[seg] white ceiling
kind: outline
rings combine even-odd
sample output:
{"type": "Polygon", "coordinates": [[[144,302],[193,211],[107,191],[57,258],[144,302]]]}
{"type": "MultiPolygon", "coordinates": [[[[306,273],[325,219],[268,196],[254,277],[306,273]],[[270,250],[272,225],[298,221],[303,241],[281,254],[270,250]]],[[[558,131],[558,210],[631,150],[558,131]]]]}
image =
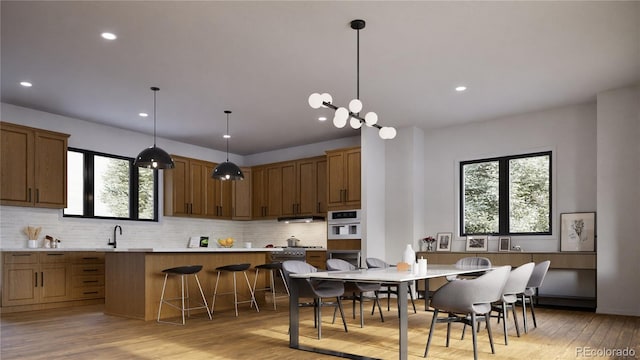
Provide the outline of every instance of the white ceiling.
{"type": "Polygon", "coordinates": [[[382,125],[395,127],[418,126],[426,130],[594,100],[597,92],[628,85],[640,80],[640,2],[511,2],[289,1],[279,2],[211,1],[207,2],[135,1],[1,1],[1,29],[2,101],[8,103],[151,134],[153,127],[152,115],[144,120],[137,115],[141,111],[153,112],[153,95],[149,86],[158,86],[157,120],[158,136],[224,151],[225,109],[232,110],[230,152],[243,155],[355,135],[355,130],[334,128],[330,120],[324,123],[317,121],[320,110],[311,110],[306,101],[311,92],[330,92],[337,106],[346,106],[356,93],[356,32],[348,27],[351,20],[361,18],[368,24],[360,33],[360,97],[364,104],[363,112],[377,111],[382,125]],[[117,40],[109,42],[99,36],[105,30],[119,35],[117,40]],[[464,83],[470,90],[458,94],[453,87],[464,83]],[[17,84],[26,79],[35,85],[26,89],[17,84]]]}

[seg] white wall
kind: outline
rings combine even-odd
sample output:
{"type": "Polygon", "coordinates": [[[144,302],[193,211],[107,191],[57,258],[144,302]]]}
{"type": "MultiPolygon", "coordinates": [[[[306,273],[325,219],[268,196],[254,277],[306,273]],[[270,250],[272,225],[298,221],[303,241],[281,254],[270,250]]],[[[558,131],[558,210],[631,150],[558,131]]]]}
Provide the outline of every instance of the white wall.
{"type": "MultiPolygon", "coordinates": [[[[268,244],[285,245],[287,238],[294,234],[305,245],[326,246],[326,223],[300,224],[289,224],[279,223],[274,220],[243,222],[239,221],[194,219],[173,217],[163,217],[160,209],[159,223],[145,222],[68,218],[63,218],[61,210],[5,206],[0,206],[0,249],[26,248],[26,237],[21,230],[28,225],[44,227],[42,237],[46,234],[62,239],[64,248],[107,248],[107,239],[113,237],[113,227],[119,223],[123,228],[123,235],[119,236],[118,247],[185,247],[190,236],[197,235],[209,236],[214,239],[221,237],[235,237],[240,247],[244,241],[252,241],[254,248],[268,244]]],[[[85,121],[3,103],[0,109],[2,121],[71,134],[68,146],[131,157],[135,157],[144,147],[152,145],[154,139],[148,135],[97,124],[85,121]]],[[[170,153],[212,161],[224,161],[227,153],[219,151],[158,138],[157,145],[170,153]]],[[[323,143],[310,145],[310,150],[303,146],[296,149],[295,153],[317,152],[323,143]]],[[[244,164],[244,158],[230,153],[230,160],[238,164],[244,164]]],[[[160,198],[159,209],[163,208],[163,191],[159,191],[160,198]]],[[[338,141],[325,146],[329,146],[342,143],[338,141]]],[[[164,184],[160,176],[160,190],[164,184]]],[[[353,138],[340,141],[353,142],[353,138]]]]}
{"type": "Polygon", "coordinates": [[[424,140],[424,132],[421,128],[411,127],[399,129],[396,138],[386,142],[386,182],[385,191],[387,195],[386,202],[386,257],[388,262],[396,263],[402,260],[403,253],[407,244],[411,244],[414,250],[419,250],[419,239],[426,237],[424,224],[425,210],[424,198],[425,194],[424,140]]]}
{"type": "MultiPolygon", "coordinates": [[[[459,222],[459,161],[552,150],[552,162],[553,182],[552,186],[553,232],[552,236],[512,236],[512,244],[521,246],[524,251],[560,251],[558,216],[562,212],[596,211],[596,146],[596,117],[595,104],[590,103],[530,113],[489,121],[425,132],[424,149],[425,187],[425,234],[434,236],[438,232],[454,232],[452,251],[465,251],[465,239],[458,236],[459,222]]],[[[489,251],[498,251],[497,238],[489,239],[489,251]]],[[[400,212],[392,214],[399,218],[407,215],[400,212]]]]}
{"type": "Polygon", "coordinates": [[[597,260],[598,266],[597,311],[603,313],[630,315],[640,316],[640,283],[637,277],[640,272],[638,229],[640,222],[640,117],[640,86],[599,93],[597,97],[597,218],[597,260]]]}

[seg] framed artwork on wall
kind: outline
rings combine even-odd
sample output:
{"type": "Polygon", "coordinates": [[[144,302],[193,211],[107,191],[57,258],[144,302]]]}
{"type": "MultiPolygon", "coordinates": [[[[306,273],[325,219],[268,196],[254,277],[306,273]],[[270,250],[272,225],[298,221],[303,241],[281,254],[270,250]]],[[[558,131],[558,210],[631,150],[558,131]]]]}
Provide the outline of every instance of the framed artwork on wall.
{"type": "Polygon", "coordinates": [[[511,238],[509,237],[500,237],[499,240],[499,251],[510,251],[511,245],[511,238]]]}
{"type": "Polygon", "coordinates": [[[561,251],[574,252],[586,251],[591,252],[595,251],[595,235],[596,219],[595,212],[580,212],[578,213],[563,213],[560,215],[561,233],[560,235],[561,251]]]}
{"type": "Polygon", "coordinates": [[[437,240],[436,244],[436,251],[451,251],[452,233],[448,232],[446,233],[437,233],[436,240],[437,240]]]}
{"type": "Polygon", "coordinates": [[[467,236],[466,239],[466,251],[474,252],[483,251],[487,251],[488,247],[487,249],[488,236],[484,235],[480,235],[482,236],[467,236]]]}

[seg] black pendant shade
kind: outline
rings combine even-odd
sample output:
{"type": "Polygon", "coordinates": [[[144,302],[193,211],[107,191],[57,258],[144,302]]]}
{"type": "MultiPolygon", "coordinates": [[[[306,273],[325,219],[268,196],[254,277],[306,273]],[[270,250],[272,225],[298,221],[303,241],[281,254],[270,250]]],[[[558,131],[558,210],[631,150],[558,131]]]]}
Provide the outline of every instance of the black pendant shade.
{"type": "Polygon", "coordinates": [[[220,180],[244,180],[244,175],[239,167],[235,164],[229,161],[229,137],[230,139],[229,130],[229,116],[232,112],[228,110],[225,110],[227,125],[227,131],[225,135],[226,141],[227,158],[225,162],[218,164],[211,174],[212,178],[220,180]]]}
{"type": "Polygon", "coordinates": [[[157,169],[171,169],[175,167],[175,165],[171,157],[167,152],[160,148],[155,146],[155,145],[141,151],[136,158],[133,164],[138,167],[157,169]]]}
{"type": "Polygon", "coordinates": [[[212,173],[212,177],[216,179],[225,180],[244,180],[244,175],[239,167],[233,163],[228,161],[226,161],[216,166],[212,173]]]}
{"type": "Polygon", "coordinates": [[[145,168],[160,169],[173,169],[175,165],[170,155],[162,149],[156,146],[156,94],[160,89],[156,87],[149,88],[154,92],[154,145],[143,150],[139,153],[134,161],[134,166],[145,168]]]}

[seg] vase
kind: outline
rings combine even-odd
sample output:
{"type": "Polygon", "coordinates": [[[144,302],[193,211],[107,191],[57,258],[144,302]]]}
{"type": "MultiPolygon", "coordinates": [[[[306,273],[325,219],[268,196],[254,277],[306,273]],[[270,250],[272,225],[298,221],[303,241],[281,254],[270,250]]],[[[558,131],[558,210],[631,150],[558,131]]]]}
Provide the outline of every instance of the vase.
{"type": "Polygon", "coordinates": [[[429,252],[433,251],[433,247],[431,243],[430,242],[427,246],[427,251],[429,252]]]}

